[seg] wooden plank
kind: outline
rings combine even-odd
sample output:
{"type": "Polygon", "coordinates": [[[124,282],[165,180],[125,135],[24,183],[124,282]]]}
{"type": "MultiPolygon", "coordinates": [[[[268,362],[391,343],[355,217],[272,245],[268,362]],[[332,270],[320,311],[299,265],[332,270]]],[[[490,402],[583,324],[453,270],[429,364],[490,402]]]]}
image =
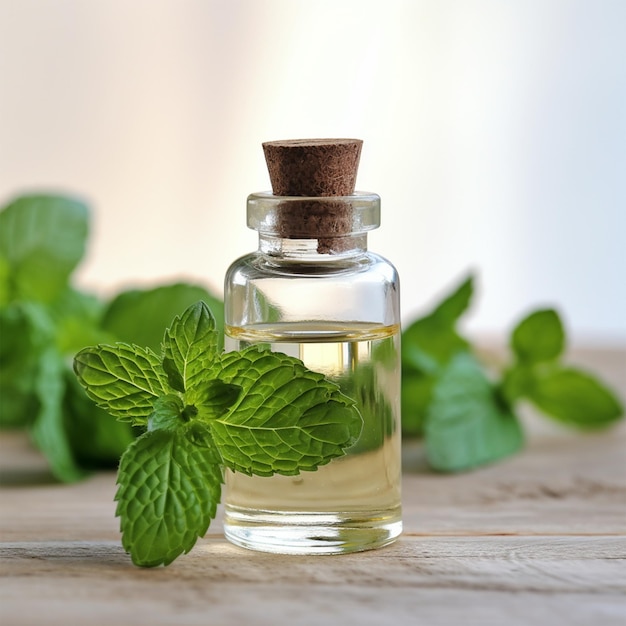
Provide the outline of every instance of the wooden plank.
{"type": "Polygon", "coordinates": [[[95,583],[90,586],[79,580],[63,581],[64,585],[42,587],[37,579],[26,584],[14,580],[2,590],[0,616],[9,616],[2,623],[8,626],[32,626],[38,624],[49,626],[80,626],[119,624],[138,626],[283,626],[395,626],[415,625],[442,626],[540,626],[544,625],[591,626],[623,626],[625,618],[623,597],[612,594],[588,594],[484,591],[434,588],[393,588],[375,589],[371,587],[326,585],[312,590],[297,582],[278,585],[270,581],[256,585],[220,583],[216,585],[192,584],[172,578],[167,585],[143,581],[130,587],[114,582],[105,589],[95,583]]]}
{"type": "Polygon", "coordinates": [[[5,578],[0,589],[0,601],[7,615],[20,617],[14,624],[128,623],[128,616],[134,616],[132,623],[220,623],[247,624],[392,623],[414,623],[418,615],[432,623],[485,623],[545,623],[557,617],[567,624],[617,623],[626,616],[626,543],[624,538],[440,537],[432,538],[407,538],[382,550],[336,557],[289,557],[245,551],[217,538],[200,541],[196,549],[167,568],[143,570],[131,566],[117,542],[28,542],[5,544],[0,551],[5,578]]]}
{"type": "Polygon", "coordinates": [[[616,593],[626,590],[626,537],[407,537],[383,549],[338,557],[288,556],[248,551],[232,545],[220,537],[200,540],[192,553],[181,557],[169,567],[144,570],[133,567],[117,542],[11,542],[0,545],[0,561],[3,571],[13,577],[76,578],[130,583],[146,579],[167,583],[172,577],[212,584],[224,582],[248,584],[268,582],[287,584],[296,580],[305,585],[352,584],[376,587],[425,586],[507,591],[616,593]]]}

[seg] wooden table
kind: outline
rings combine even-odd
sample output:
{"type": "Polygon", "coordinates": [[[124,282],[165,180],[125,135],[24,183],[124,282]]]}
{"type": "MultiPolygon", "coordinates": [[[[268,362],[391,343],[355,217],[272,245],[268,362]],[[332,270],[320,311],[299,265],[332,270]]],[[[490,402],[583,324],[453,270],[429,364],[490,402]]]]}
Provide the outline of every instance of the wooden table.
{"type": "MultiPolygon", "coordinates": [[[[51,483],[42,461],[20,435],[2,435],[3,483],[0,504],[1,559],[0,622],[3,626],[96,624],[139,625],[186,624],[241,625],[357,624],[361,626],[396,624],[626,625],[626,424],[600,434],[582,435],[566,431],[530,414],[524,416],[530,435],[525,451],[508,460],[470,473],[448,476],[426,471],[419,443],[405,444],[404,484],[404,533],[398,542],[382,550],[332,557],[281,556],[247,551],[231,545],[223,539],[219,517],[193,551],[166,568],[146,570],[134,567],[120,545],[117,521],[114,517],[115,474],[103,473],[71,486],[51,483]]],[[[626,359],[622,351],[584,354],[586,362],[626,393],[626,359]]]]}

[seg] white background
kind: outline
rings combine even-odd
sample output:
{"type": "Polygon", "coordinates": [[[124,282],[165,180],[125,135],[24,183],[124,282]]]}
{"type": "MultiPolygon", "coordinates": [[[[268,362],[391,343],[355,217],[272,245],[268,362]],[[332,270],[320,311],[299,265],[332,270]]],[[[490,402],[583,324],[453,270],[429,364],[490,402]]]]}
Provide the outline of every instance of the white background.
{"type": "Polygon", "coordinates": [[[130,285],[158,283],[180,277],[205,283],[219,293],[224,272],[234,258],[256,247],[256,234],[245,229],[246,194],[270,188],[260,144],[266,140],[305,137],[357,137],[365,140],[357,188],[378,193],[383,197],[383,225],[370,236],[370,248],[393,260],[402,275],[404,321],[424,310],[436,297],[472,270],[479,274],[479,290],[470,319],[470,331],[502,337],[520,315],[536,306],[555,305],[563,312],[575,342],[626,343],[626,310],[624,248],[626,200],[626,0],[391,0],[379,1],[246,0],[0,0],[0,203],[30,190],[61,190],[86,197],[95,211],[89,253],[79,273],[80,284],[105,294],[130,285]]]}

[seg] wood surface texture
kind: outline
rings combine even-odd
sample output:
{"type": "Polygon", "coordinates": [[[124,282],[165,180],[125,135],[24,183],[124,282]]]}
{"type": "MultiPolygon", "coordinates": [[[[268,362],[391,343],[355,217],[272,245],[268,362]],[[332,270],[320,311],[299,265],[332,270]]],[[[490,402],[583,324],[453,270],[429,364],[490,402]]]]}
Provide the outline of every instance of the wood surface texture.
{"type": "MultiPolygon", "coordinates": [[[[74,485],[58,485],[50,479],[43,461],[21,434],[3,434],[0,440],[1,493],[0,499],[0,625],[204,625],[396,624],[609,625],[626,625],[626,424],[593,435],[572,432],[527,412],[523,416],[529,436],[524,451],[493,466],[458,475],[439,475],[427,471],[419,442],[404,443],[404,531],[400,541],[381,550],[331,557],[283,556],[252,552],[230,545],[222,536],[220,514],[190,554],[179,558],[169,567],[146,570],[134,567],[120,545],[118,523],[114,516],[115,474],[102,472],[74,485]]],[[[626,359],[623,351],[607,350],[581,353],[576,363],[586,364],[618,388],[623,399],[626,389],[626,359]]]]}

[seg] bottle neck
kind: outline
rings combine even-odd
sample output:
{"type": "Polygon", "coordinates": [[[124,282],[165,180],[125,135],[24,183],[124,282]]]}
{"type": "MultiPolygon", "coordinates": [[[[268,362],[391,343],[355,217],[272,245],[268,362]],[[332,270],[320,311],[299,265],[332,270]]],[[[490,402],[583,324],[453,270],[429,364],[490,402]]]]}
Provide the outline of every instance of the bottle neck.
{"type": "Polygon", "coordinates": [[[267,256],[277,259],[296,261],[309,261],[320,263],[357,256],[367,251],[367,233],[359,233],[346,235],[339,237],[321,238],[293,238],[259,232],[259,252],[267,256]]]}
{"type": "Polygon", "coordinates": [[[322,261],[358,256],[367,250],[367,233],[380,225],[380,198],[375,194],[358,192],[350,196],[332,197],[295,197],[275,196],[270,193],[258,193],[250,195],[247,202],[247,225],[259,232],[259,250],[262,254],[275,258],[322,261]]]}

